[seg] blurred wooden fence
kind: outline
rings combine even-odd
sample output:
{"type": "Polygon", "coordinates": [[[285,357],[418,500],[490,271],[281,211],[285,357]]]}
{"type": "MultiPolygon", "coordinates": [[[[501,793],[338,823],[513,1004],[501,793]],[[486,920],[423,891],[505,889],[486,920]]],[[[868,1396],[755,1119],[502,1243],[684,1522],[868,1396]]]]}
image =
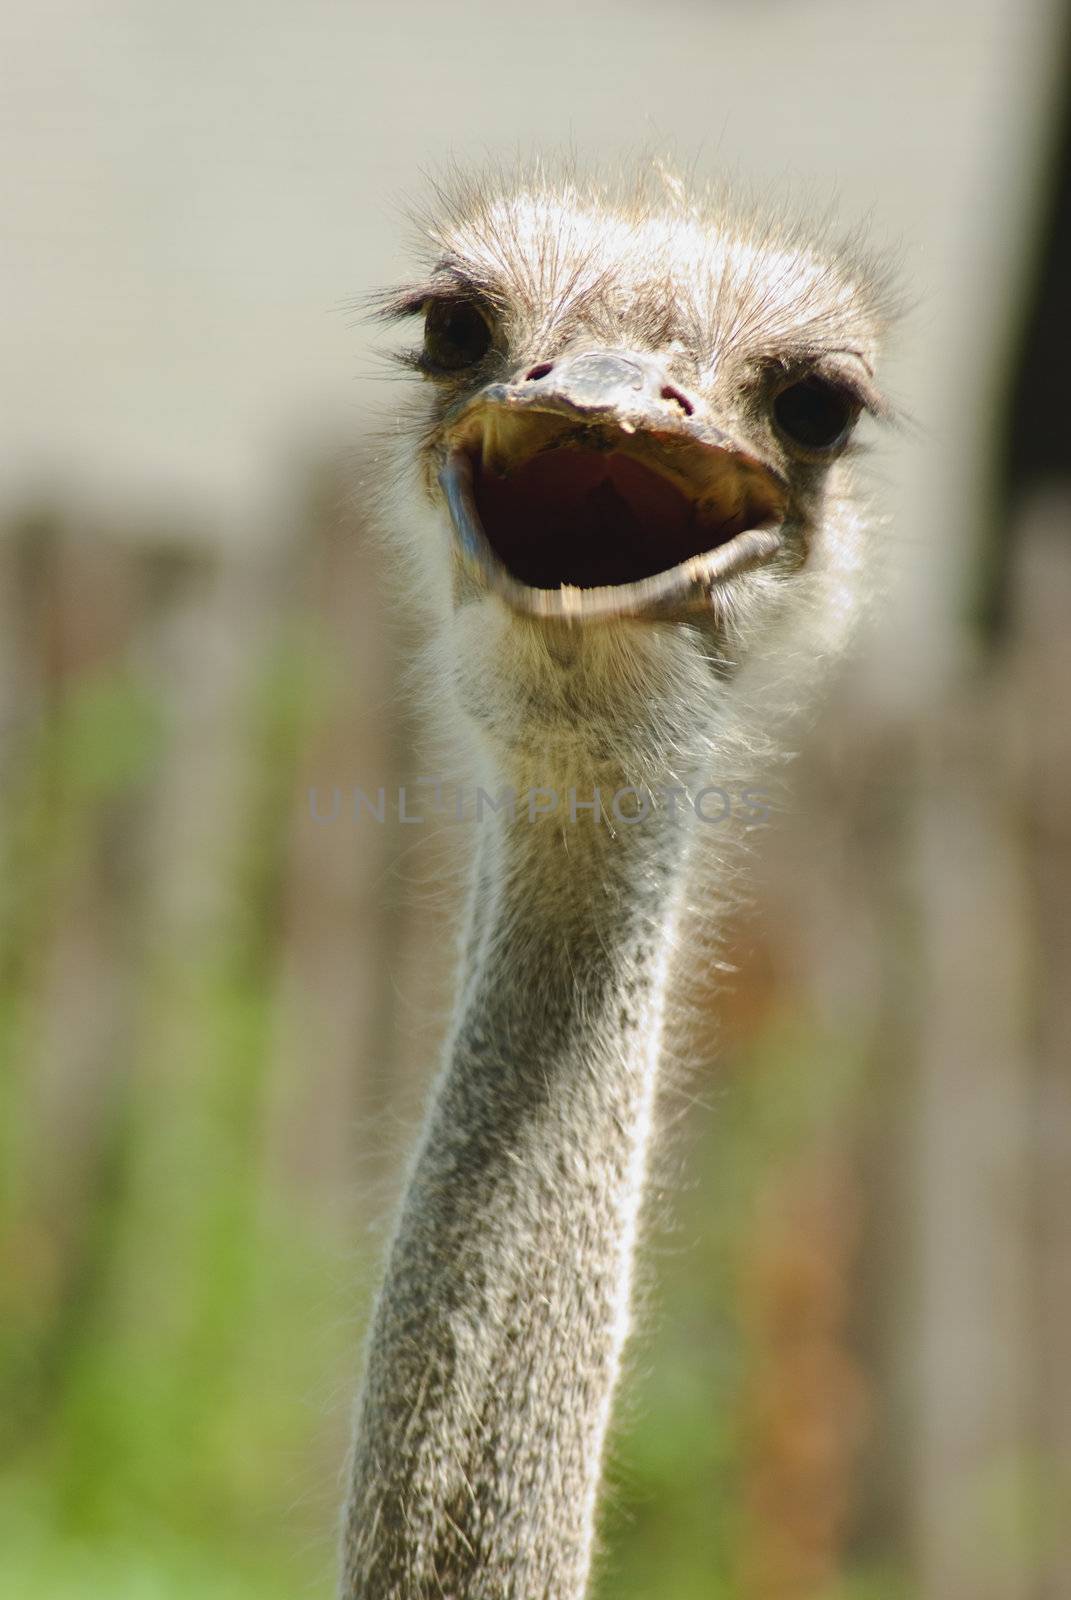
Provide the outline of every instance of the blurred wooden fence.
{"type": "MultiPolygon", "coordinates": [[[[396,790],[416,767],[403,677],[415,640],[386,614],[379,559],[335,474],[323,472],[291,530],[254,550],[157,530],[99,528],[52,509],[28,516],[0,541],[0,826],[4,850],[0,932],[2,1402],[9,1463],[31,1448],[61,1409],[87,1338],[119,1345],[131,1361],[173,1357],[177,1409],[192,1372],[212,1371],[256,1300],[237,1246],[264,1214],[299,1218],[297,1246],[321,1234],[342,1279],[351,1247],[387,1209],[441,1021],[454,895],[436,839],[386,822],[314,819],[308,792],[396,790]]],[[[1071,1006],[1068,999],[1071,869],[1071,560],[1059,498],[1023,511],[1014,630],[1001,653],[972,659],[906,725],[892,726],[846,689],[796,772],[790,809],[769,834],[756,908],[738,925],[739,975],[727,1000],[724,1050],[736,1082],[795,1051],[792,1074],[772,1081],[787,1112],[765,1151],[733,1251],[742,1382],[709,1402],[734,1408],[741,1443],[734,1583],[742,1600],[819,1600],[856,1568],[880,1575],[868,1593],[933,1600],[1057,1600],[1071,1592],[1071,1388],[1064,1369],[1071,1342],[1071,1006]]],[[[350,1325],[338,1328],[318,1444],[323,1495],[309,1524],[328,1530],[354,1356],[350,1325]]],[[[347,1284],[339,1304],[356,1306],[362,1287],[347,1284]]]]}

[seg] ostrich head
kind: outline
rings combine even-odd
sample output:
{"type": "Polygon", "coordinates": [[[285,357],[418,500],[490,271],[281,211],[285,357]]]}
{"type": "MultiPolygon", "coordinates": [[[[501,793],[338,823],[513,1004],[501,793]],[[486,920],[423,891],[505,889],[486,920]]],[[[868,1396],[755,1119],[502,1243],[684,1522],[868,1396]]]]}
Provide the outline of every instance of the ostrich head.
{"type": "Polygon", "coordinates": [[[788,688],[790,699],[840,645],[855,608],[865,549],[851,471],[856,423],[887,409],[874,380],[876,350],[889,302],[882,278],[856,251],[838,251],[789,224],[771,227],[715,201],[693,202],[672,182],[655,202],[540,180],[502,189],[480,184],[459,195],[425,229],[425,274],[381,301],[383,316],[422,319],[423,342],[401,358],[427,380],[398,483],[409,503],[391,520],[408,531],[418,588],[438,606],[436,681],[451,685],[455,704],[494,747],[599,751],[663,766],[671,754],[696,760],[754,693],[763,701],[755,732],[771,728],[773,691],[788,688]]]}

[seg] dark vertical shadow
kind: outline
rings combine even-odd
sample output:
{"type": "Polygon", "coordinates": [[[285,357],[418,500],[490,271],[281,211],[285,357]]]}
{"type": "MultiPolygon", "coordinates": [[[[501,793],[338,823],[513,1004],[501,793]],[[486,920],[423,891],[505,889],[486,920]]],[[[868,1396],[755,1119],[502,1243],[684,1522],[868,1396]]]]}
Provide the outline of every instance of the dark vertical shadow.
{"type": "Polygon", "coordinates": [[[1059,124],[1052,150],[1047,197],[1039,230],[1038,247],[1024,303],[1020,332],[1001,418],[992,523],[986,539],[973,606],[980,631],[993,647],[1001,644],[1008,628],[1017,525],[1015,510],[1025,492],[1044,481],[1071,477],[1071,6],[1066,6],[1054,43],[1064,60],[1062,101],[1057,111],[1059,124]]]}

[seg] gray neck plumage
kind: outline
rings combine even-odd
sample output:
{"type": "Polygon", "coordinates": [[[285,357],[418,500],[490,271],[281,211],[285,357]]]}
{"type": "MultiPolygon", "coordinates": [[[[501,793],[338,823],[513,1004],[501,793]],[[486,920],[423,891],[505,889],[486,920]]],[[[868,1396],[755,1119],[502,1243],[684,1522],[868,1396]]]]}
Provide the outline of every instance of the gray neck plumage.
{"type": "Polygon", "coordinates": [[[596,823],[591,813],[530,821],[521,808],[515,821],[483,822],[459,1011],[404,1201],[370,1335],[345,1533],[343,1597],[352,1600],[579,1600],[587,1584],[604,1438],[629,1318],[632,1263],[651,1127],[666,978],[686,845],[686,824],[658,814],[638,823],[596,823]]]}

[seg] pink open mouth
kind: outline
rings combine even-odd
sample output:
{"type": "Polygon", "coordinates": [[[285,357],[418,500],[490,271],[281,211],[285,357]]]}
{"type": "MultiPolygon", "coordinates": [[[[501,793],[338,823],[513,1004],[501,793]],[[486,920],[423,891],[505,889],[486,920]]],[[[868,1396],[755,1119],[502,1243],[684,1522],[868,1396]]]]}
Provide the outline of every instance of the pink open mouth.
{"type": "Polygon", "coordinates": [[[725,544],[767,508],[746,503],[731,511],[714,500],[696,500],[658,469],[620,451],[563,446],[541,452],[503,476],[474,461],[473,498],[487,542],[508,572],[521,582],[536,589],[556,589],[565,584],[585,589],[643,581],[725,544]]]}
{"type": "Polygon", "coordinates": [[[654,428],[604,415],[589,421],[563,409],[481,401],[467,408],[452,432],[440,476],[463,560],[514,609],[530,615],[576,619],[671,616],[711,606],[716,585],[775,558],[783,548],[780,529],[788,506],[785,485],[773,471],[721,435],[715,443],[679,426],[654,428]]]}

